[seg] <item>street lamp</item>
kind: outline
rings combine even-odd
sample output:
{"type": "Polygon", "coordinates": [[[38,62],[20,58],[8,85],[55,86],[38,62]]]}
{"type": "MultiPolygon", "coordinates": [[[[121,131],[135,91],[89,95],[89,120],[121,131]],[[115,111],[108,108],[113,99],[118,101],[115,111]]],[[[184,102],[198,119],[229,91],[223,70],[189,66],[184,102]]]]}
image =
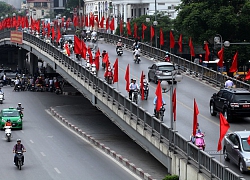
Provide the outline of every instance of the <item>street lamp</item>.
{"type": "MultiPolygon", "coordinates": [[[[155,46],[157,49],[157,33],[155,29],[155,32],[155,46]]],[[[153,24],[154,28],[157,28],[155,27],[159,24],[158,23],[155,19],[155,21],[153,21],[153,24]]],[[[146,22],[150,22],[150,18],[146,18],[146,22]]],[[[156,20],[156,15],[155,18],[156,20]]]]}
{"type": "Polygon", "coordinates": [[[220,44],[221,46],[221,50],[223,46],[223,40],[221,35],[220,34],[216,34],[216,36],[214,38],[214,47],[216,42],[216,44],[220,44]]]}
{"type": "Polygon", "coordinates": [[[170,126],[172,130],[176,129],[174,127],[173,110],[173,101],[172,103],[173,89],[174,81],[178,82],[182,82],[181,81],[183,78],[182,74],[179,72],[173,72],[172,70],[171,74],[172,78],[171,83],[170,85],[167,81],[161,81],[161,86],[163,90],[163,93],[168,93],[166,92],[170,91],[170,126]]]}

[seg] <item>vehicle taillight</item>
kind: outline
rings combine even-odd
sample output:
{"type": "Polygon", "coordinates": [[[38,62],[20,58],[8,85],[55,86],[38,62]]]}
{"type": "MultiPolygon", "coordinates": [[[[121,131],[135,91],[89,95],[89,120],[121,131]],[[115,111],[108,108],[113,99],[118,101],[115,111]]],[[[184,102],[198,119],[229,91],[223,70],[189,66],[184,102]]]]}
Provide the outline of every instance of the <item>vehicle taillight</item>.
{"type": "Polygon", "coordinates": [[[239,103],[230,103],[230,106],[233,107],[239,107],[239,103]]]}
{"type": "Polygon", "coordinates": [[[159,74],[163,73],[161,72],[163,71],[157,71],[154,73],[159,74]]]}

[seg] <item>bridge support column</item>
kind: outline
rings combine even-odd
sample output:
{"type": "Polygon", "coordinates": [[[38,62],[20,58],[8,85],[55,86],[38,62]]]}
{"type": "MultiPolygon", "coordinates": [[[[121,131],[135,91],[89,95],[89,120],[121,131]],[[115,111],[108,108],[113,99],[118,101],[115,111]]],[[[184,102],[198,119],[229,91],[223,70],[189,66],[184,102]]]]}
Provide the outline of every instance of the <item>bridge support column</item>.
{"type": "Polygon", "coordinates": [[[33,54],[30,54],[30,74],[35,75],[35,74],[38,75],[37,72],[38,74],[38,57],[33,54]]]}
{"type": "Polygon", "coordinates": [[[93,94],[92,93],[91,103],[94,105],[98,104],[97,103],[97,97],[93,94]]]}

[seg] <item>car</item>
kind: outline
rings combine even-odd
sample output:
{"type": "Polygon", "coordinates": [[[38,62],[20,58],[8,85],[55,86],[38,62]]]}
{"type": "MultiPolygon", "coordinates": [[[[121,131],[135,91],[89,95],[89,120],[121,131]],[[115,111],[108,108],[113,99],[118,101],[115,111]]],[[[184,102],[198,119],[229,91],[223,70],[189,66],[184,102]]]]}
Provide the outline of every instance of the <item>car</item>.
{"type": "Polygon", "coordinates": [[[7,119],[11,119],[10,120],[12,124],[12,129],[22,129],[22,119],[21,119],[19,111],[15,108],[11,107],[10,108],[2,109],[0,113],[0,120],[1,118],[0,124],[0,128],[3,129],[3,127],[4,127],[7,120],[7,119]]]}
{"type": "Polygon", "coordinates": [[[175,66],[172,63],[168,62],[157,62],[152,65],[153,66],[148,67],[149,71],[148,74],[148,81],[150,82],[152,80],[157,84],[159,79],[160,81],[165,80],[169,82],[173,82],[175,85],[177,82],[176,80],[175,82],[175,77],[177,74],[177,70],[175,66]]]}
{"type": "Polygon", "coordinates": [[[223,150],[224,156],[224,160],[226,161],[230,161],[238,165],[239,169],[241,173],[246,173],[244,172],[250,171],[250,146],[247,140],[249,140],[248,139],[250,135],[250,131],[235,131],[237,132],[228,133],[224,138],[223,150]]]}
{"type": "Polygon", "coordinates": [[[228,122],[232,122],[236,117],[250,117],[250,93],[248,90],[241,88],[222,88],[218,93],[214,93],[210,99],[210,104],[209,102],[210,108],[210,113],[212,116],[216,116],[219,112],[223,113],[224,117],[226,118],[228,122]]]}

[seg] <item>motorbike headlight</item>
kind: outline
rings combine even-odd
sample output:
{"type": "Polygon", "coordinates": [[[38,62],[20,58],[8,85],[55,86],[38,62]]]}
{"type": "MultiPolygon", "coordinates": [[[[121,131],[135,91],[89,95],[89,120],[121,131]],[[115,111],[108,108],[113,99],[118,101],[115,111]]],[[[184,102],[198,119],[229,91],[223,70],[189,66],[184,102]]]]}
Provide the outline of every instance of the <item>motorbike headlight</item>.
{"type": "Polygon", "coordinates": [[[162,107],[162,111],[165,111],[165,109],[166,108],[162,107]]]}
{"type": "Polygon", "coordinates": [[[243,158],[245,162],[250,162],[250,158],[243,158]]]}
{"type": "Polygon", "coordinates": [[[21,119],[18,119],[17,122],[21,122],[21,119]]]}

